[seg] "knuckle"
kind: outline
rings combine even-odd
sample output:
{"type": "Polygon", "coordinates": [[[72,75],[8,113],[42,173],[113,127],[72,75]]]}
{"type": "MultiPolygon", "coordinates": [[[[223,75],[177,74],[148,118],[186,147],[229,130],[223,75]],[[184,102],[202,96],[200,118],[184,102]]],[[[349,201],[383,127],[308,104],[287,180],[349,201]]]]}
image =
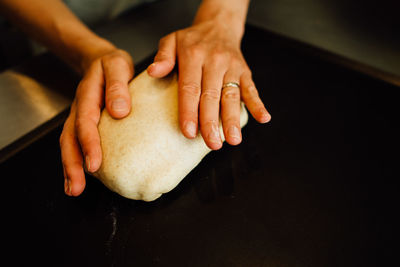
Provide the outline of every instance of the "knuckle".
{"type": "Polygon", "coordinates": [[[247,89],[248,92],[251,97],[257,97],[259,96],[258,91],[254,85],[250,85],[247,89]]]}
{"type": "Polygon", "coordinates": [[[129,53],[122,49],[116,49],[114,53],[111,54],[121,55],[126,56],[124,55],[129,55],[129,53]]]}
{"type": "Polygon", "coordinates": [[[201,120],[200,123],[202,127],[202,128],[207,129],[209,129],[218,128],[219,124],[219,121],[217,120],[211,119],[207,119],[209,120],[201,120]]]}
{"type": "Polygon", "coordinates": [[[259,100],[259,94],[255,86],[253,85],[252,85],[247,88],[247,92],[246,97],[249,101],[256,102],[259,100]]]}
{"type": "Polygon", "coordinates": [[[188,45],[195,43],[199,38],[198,31],[192,28],[186,28],[188,29],[180,30],[177,33],[177,35],[178,39],[182,40],[183,44],[188,45]]]}
{"type": "Polygon", "coordinates": [[[233,57],[232,59],[231,57],[230,63],[231,67],[235,69],[240,68],[243,70],[244,69],[243,66],[244,65],[243,60],[237,57],[233,57]]]}
{"type": "Polygon", "coordinates": [[[61,146],[65,143],[68,136],[68,135],[65,125],[64,128],[61,133],[59,139],[59,145],[61,146]]]}
{"type": "Polygon", "coordinates": [[[222,90],[222,99],[227,100],[236,100],[240,99],[240,91],[236,88],[228,87],[222,90]]]}
{"type": "Polygon", "coordinates": [[[189,56],[193,58],[197,58],[201,56],[204,52],[202,45],[198,44],[192,44],[186,48],[186,50],[189,56]]]}
{"type": "Polygon", "coordinates": [[[215,100],[219,101],[221,96],[221,94],[220,90],[216,89],[208,89],[203,91],[201,96],[203,100],[215,100]]]}
{"type": "Polygon", "coordinates": [[[105,61],[106,59],[109,63],[120,64],[125,62],[125,59],[118,53],[112,53],[114,54],[110,54],[105,56],[105,61]]]}
{"type": "Polygon", "coordinates": [[[123,53],[127,53],[124,51],[120,52],[114,53],[113,54],[105,55],[102,62],[104,66],[105,65],[113,65],[124,66],[130,68],[131,60],[130,56],[123,53]]]}
{"type": "Polygon", "coordinates": [[[194,97],[199,97],[201,89],[199,84],[193,82],[189,82],[187,83],[183,83],[180,88],[181,93],[187,95],[194,97]]]}
{"type": "MultiPolygon", "coordinates": [[[[62,131],[58,139],[59,145],[62,151],[67,147],[71,145],[77,137],[76,136],[77,132],[76,131],[76,127],[77,123],[76,116],[73,116],[70,114],[64,123],[62,131]]],[[[76,103],[74,101],[73,105],[76,103]]]]}
{"type": "Polygon", "coordinates": [[[78,113],[76,117],[74,126],[75,126],[74,134],[79,138],[77,139],[81,139],[84,137],[88,139],[93,139],[94,137],[95,136],[89,134],[89,131],[91,131],[94,125],[97,125],[96,121],[100,116],[100,111],[94,113],[89,112],[85,113],[78,113]]]}
{"type": "Polygon", "coordinates": [[[218,50],[214,50],[211,57],[211,60],[213,64],[220,65],[227,61],[228,61],[229,56],[228,52],[225,51],[221,49],[216,49],[218,50]]]}
{"type": "Polygon", "coordinates": [[[83,114],[79,115],[79,113],[76,117],[75,124],[75,135],[80,139],[87,128],[91,123],[91,121],[88,116],[88,115],[83,114]]]}
{"type": "Polygon", "coordinates": [[[66,133],[64,132],[60,135],[59,140],[59,145],[61,149],[62,150],[66,148],[64,147],[67,147],[71,142],[73,138],[74,140],[74,135],[70,133],[66,133]]]}
{"type": "Polygon", "coordinates": [[[75,121],[75,129],[77,133],[80,133],[84,127],[85,126],[85,122],[84,118],[81,117],[83,116],[77,116],[76,120],[75,121]]]}
{"type": "Polygon", "coordinates": [[[156,60],[164,59],[168,59],[171,58],[170,54],[166,51],[162,49],[160,49],[157,53],[155,57],[156,60]]]}
{"type": "Polygon", "coordinates": [[[123,88],[125,87],[125,83],[124,83],[120,81],[111,81],[109,85],[108,84],[107,89],[106,87],[107,93],[112,94],[120,93],[123,88]]]}

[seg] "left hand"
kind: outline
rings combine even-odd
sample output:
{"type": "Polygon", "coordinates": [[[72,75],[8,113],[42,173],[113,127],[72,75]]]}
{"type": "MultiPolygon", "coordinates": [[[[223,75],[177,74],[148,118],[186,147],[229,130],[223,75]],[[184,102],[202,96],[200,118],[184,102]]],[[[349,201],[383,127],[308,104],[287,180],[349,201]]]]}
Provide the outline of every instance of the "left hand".
{"type": "Polygon", "coordinates": [[[240,100],[244,102],[252,116],[260,123],[267,123],[271,117],[261,100],[252,78],[251,72],[240,50],[241,35],[236,33],[225,20],[223,23],[209,20],[195,24],[190,27],[171,33],[160,40],[158,52],[155,57],[154,62],[148,68],[149,75],[160,78],[165,76],[171,72],[178,61],[179,73],[179,122],[182,133],[188,138],[194,138],[198,131],[198,126],[205,142],[210,149],[217,150],[223,146],[219,132],[219,124],[220,112],[225,137],[227,142],[232,145],[238,145],[242,139],[240,123],[240,100]],[[241,88],[227,87],[222,90],[223,83],[234,82],[239,84],[241,88]]]}
{"type": "Polygon", "coordinates": [[[98,125],[100,118],[102,108],[105,107],[111,116],[116,119],[121,119],[128,115],[131,109],[131,102],[128,88],[128,84],[134,74],[134,68],[132,59],[128,53],[113,46],[111,46],[95,55],[82,58],[83,73],[83,77],[77,88],[75,97],[71,107],[70,113],[64,125],[60,140],[61,155],[64,174],[64,185],[65,193],[70,196],[79,196],[83,191],[86,184],[85,175],[83,165],[85,165],[87,171],[92,173],[98,170],[102,161],[102,155],[100,138],[98,130],[98,125]]]}

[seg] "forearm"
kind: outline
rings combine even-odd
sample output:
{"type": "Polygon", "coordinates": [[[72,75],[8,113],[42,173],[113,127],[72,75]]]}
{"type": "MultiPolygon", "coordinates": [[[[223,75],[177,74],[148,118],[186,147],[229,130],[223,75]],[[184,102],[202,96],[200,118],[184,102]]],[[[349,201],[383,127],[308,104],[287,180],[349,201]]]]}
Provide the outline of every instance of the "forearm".
{"type": "Polygon", "coordinates": [[[197,12],[196,16],[194,20],[194,24],[209,20],[212,20],[222,24],[229,25],[231,29],[237,37],[241,39],[243,35],[247,12],[250,0],[203,0],[197,12]]]}
{"type": "Polygon", "coordinates": [[[83,72],[91,60],[99,54],[115,49],[113,45],[104,39],[101,38],[94,33],[86,26],[59,0],[0,0],[0,9],[1,13],[30,36],[32,38],[42,43],[57,55],[79,72],[83,72]]]}

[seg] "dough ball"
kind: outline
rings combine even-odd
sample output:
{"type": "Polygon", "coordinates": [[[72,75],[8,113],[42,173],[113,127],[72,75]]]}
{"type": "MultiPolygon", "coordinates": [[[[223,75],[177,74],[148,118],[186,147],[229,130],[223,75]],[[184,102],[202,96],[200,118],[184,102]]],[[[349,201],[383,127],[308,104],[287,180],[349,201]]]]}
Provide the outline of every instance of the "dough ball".
{"type": "MultiPolygon", "coordinates": [[[[151,201],[170,191],[178,185],[191,170],[195,168],[206,155],[211,151],[204,142],[200,133],[195,139],[187,139],[180,131],[178,120],[178,89],[177,74],[174,73],[165,78],[159,79],[150,77],[145,70],[129,84],[129,91],[131,95],[132,107],[131,113],[122,120],[114,120],[104,108],[98,127],[101,139],[103,158],[101,167],[94,175],[98,178],[111,190],[127,198],[138,200],[151,201]]],[[[247,123],[248,117],[245,107],[242,103],[241,112],[241,127],[247,123]]],[[[221,137],[223,137],[222,127],[220,126],[221,137]]]]}

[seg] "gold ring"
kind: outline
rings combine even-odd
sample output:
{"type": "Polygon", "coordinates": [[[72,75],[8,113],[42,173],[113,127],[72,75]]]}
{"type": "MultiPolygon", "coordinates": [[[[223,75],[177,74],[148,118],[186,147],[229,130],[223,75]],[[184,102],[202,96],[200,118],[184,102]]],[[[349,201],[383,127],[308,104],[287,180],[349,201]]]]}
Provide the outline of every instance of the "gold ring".
{"type": "Polygon", "coordinates": [[[226,88],[227,87],[233,87],[240,88],[240,85],[238,83],[234,82],[230,82],[223,84],[222,89],[226,88]]]}

